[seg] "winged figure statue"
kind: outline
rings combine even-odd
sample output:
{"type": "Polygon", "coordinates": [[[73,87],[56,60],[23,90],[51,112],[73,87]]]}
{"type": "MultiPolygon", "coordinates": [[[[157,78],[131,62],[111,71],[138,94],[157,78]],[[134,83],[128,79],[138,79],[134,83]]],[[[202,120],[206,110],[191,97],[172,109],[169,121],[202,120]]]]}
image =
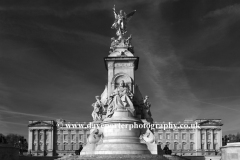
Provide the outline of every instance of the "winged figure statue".
{"type": "Polygon", "coordinates": [[[136,11],[136,10],[133,11],[128,14],[127,14],[122,10],[120,10],[119,14],[117,14],[115,9],[115,5],[114,4],[113,10],[115,18],[115,19],[114,23],[113,23],[111,28],[114,29],[118,30],[117,31],[116,34],[118,35],[116,36],[121,36],[125,34],[127,31],[127,24],[130,20],[136,11]]]}

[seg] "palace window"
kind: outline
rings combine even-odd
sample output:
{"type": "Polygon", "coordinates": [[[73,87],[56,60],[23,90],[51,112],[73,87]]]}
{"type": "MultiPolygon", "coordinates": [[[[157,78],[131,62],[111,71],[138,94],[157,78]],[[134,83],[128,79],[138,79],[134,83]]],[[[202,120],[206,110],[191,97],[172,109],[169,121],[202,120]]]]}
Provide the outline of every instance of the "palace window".
{"type": "Polygon", "coordinates": [[[39,136],[40,141],[41,139],[42,141],[42,137],[43,137],[41,133],[39,136]]]}
{"type": "Polygon", "coordinates": [[[57,145],[57,150],[61,150],[61,147],[59,142],[57,145]]]}
{"type": "Polygon", "coordinates": [[[182,135],[182,139],[185,140],[186,140],[186,134],[184,132],[182,135]]]}
{"type": "Polygon", "coordinates": [[[211,149],[210,148],[210,143],[207,143],[207,150],[211,149]]]}
{"type": "Polygon", "coordinates": [[[34,144],[32,150],[35,151],[37,150],[37,147],[36,146],[38,145],[34,144]]]}
{"type": "Polygon", "coordinates": [[[203,133],[201,134],[202,140],[205,140],[205,134],[203,133]]]}
{"type": "Polygon", "coordinates": [[[205,150],[203,149],[206,149],[204,147],[204,143],[201,144],[201,149],[205,150]]]}
{"type": "Polygon", "coordinates": [[[76,144],[77,143],[72,143],[72,150],[76,150],[77,149],[76,144]]]}
{"type": "Polygon", "coordinates": [[[71,149],[69,150],[75,150],[75,146],[74,143],[71,143],[71,149]]]}
{"type": "Polygon", "coordinates": [[[63,150],[67,150],[67,144],[65,142],[63,145],[63,150]]]}
{"type": "Polygon", "coordinates": [[[170,149],[169,146],[170,148],[170,143],[168,141],[166,144],[169,149],[170,149]]]}
{"type": "Polygon", "coordinates": [[[163,145],[161,142],[160,142],[157,144],[161,146],[162,149],[163,145]]]}
{"type": "Polygon", "coordinates": [[[182,150],[185,150],[186,148],[186,143],[184,141],[182,144],[182,150]]]}
{"type": "Polygon", "coordinates": [[[194,150],[194,143],[190,143],[190,150],[194,150]]]}
{"type": "Polygon", "coordinates": [[[50,150],[50,146],[48,142],[46,145],[46,150],[50,150]]]}
{"type": "Polygon", "coordinates": [[[174,139],[177,140],[178,138],[178,134],[174,134],[174,139]]]}
{"type": "Polygon", "coordinates": [[[64,134],[64,140],[67,141],[68,139],[68,135],[66,134],[64,134]]]}
{"type": "Polygon", "coordinates": [[[162,134],[159,134],[159,139],[162,139],[162,134]]]}
{"type": "Polygon", "coordinates": [[[72,140],[75,141],[75,136],[76,138],[75,134],[72,134],[72,140]]]}
{"type": "Polygon", "coordinates": [[[79,134],[79,140],[82,140],[83,142],[83,134],[79,134]]]}
{"type": "Polygon", "coordinates": [[[214,148],[216,151],[217,147],[217,144],[215,142],[213,150],[214,148]]]}
{"type": "Polygon", "coordinates": [[[190,135],[190,140],[193,140],[194,138],[194,134],[192,132],[190,135]]]}
{"type": "Polygon", "coordinates": [[[168,132],[166,135],[166,139],[170,140],[168,139],[170,139],[170,134],[168,132]]]}
{"type": "Polygon", "coordinates": [[[215,133],[214,136],[214,140],[217,140],[217,133],[215,133]]]}
{"type": "Polygon", "coordinates": [[[43,151],[44,150],[44,146],[41,142],[40,145],[39,150],[43,151]]]}
{"type": "Polygon", "coordinates": [[[174,144],[174,150],[177,150],[178,149],[177,145],[178,147],[178,143],[176,141],[174,144]]]}
{"type": "Polygon", "coordinates": [[[209,141],[211,139],[211,135],[212,134],[208,133],[207,138],[209,141]]]}
{"type": "Polygon", "coordinates": [[[61,139],[61,135],[59,133],[57,136],[58,141],[62,140],[61,139]]]}

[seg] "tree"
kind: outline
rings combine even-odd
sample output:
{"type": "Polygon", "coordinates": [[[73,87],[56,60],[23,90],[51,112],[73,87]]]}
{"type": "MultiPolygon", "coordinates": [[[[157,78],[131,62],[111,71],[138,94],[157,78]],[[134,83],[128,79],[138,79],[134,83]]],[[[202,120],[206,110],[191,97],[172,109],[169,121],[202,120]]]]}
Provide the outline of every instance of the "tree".
{"type": "Polygon", "coordinates": [[[240,133],[238,132],[236,136],[236,141],[239,142],[240,142],[240,133]]]}
{"type": "Polygon", "coordinates": [[[8,144],[9,144],[24,150],[27,150],[28,146],[28,144],[26,138],[25,140],[23,136],[15,134],[8,134],[6,137],[8,144]]]}

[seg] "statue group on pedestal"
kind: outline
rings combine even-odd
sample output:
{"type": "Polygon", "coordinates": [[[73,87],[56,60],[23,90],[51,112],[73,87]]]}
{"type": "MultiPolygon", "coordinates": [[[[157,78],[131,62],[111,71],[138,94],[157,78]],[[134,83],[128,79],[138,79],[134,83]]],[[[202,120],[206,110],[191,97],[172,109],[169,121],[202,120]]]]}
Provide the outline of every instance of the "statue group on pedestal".
{"type": "MultiPolygon", "coordinates": [[[[124,80],[122,80],[117,88],[113,90],[107,102],[107,107],[106,118],[111,118],[114,113],[115,110],[118,109],[125,109],[131,112],[134,117],[136,114],[136,112],[133,101],[134,97],[133,92],[132,94],[128,87],[125,83],[124,80]]],[[[93,121],[102,121],[103,119],[103,113],[105,110],[105,106],[101,101],[100,96],[96,96],[96,102],[92,104],[93,108],[92,117],[93,117],[93,121]]],[[[151,113],[150,109],[151,105],[148,99],[150,97],[146,96],[145,97],[142,101],[142,104],[140,105],[142,114],[143,115],[142,118],[146,119],[151,118],[151,113]]]]}
{"type": "Polygon", "coordinates": [[[109,103],[108,104],[108,108],[106,117],[110,118],[113,114],[116,109],[119,108],[126,109],[130,111],[134,117],[135,114],[135,110],[132,101],[133,95],[125,84],[126,83],[122,80],[120,83],[119,87],[116,88],[112,93],[110,97],[109,103]]]}

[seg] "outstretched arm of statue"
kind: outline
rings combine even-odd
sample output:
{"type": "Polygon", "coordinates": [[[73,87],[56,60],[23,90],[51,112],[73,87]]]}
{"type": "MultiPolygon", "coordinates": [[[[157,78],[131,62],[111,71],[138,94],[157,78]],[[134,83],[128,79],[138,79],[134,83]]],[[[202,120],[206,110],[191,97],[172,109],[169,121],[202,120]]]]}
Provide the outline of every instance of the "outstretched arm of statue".
{"type": "Polygon", "coordinates": [[[118,20],[117,12],[116,14],[115,8],[115,4],[113,8],[113,12],[116,20],[117,18],[118,20]]]}

